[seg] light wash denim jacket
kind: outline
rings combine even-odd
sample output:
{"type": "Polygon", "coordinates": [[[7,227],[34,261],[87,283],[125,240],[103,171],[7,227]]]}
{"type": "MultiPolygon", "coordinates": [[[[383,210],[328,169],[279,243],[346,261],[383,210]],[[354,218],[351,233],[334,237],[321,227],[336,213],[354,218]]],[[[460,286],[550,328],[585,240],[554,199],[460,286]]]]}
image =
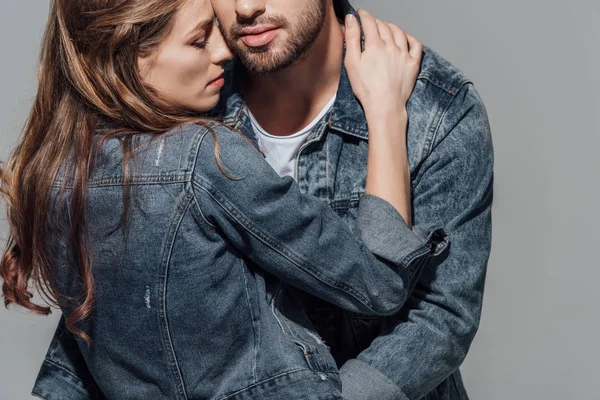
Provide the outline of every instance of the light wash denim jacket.
{"type": "MultiPolygon", "coordinates": [[[[132,196],[125,231],[121,226],[124,182],[122,149],[119,140],[109,140],[98,158],[89,181],[87,211],[90,248],[96,295],[93,314],[78,325],[94,339],[91,348],[81,341],[66,354],[56,342],[51,348],[34,394],[43,398],[64,400],[88,397],[91,389],[110,399],[281,399],[285,398],[326,399],[341,398],[341,385],[335,362],[324,345],[314,346],[303,338],[312,334],[280,316],[276,305],[281,280],[347,310],[377,316],[395,314],[407,298],[411,279],[430,256],[440,255],[449,243],[442,229],[431,229],[423,239],[407,227],[399,213],[388,203],[375,196],[363,195],[358,217],[359,240],[343,220],[318,199],[301,193],[294,179],[279,177],[248,139],[220,125],[213,125],[214,137],[206,127],[189,125],[175,129],[156,141],[145,135],[134,136],[135,151],[129,181],[132,196]],[[90,374],[79,378],[63,358],[77,353],[78,349],[90,374]],[[67,394],[53,392],[52,376],[60,376],[67,394]],[[402,245],[383,243],[376,239],[385,233],[395,235],[402,245]],[[219,142],[221,164],[227,176],[219,169],[214,152],[215,136],[219,142]]],[[[77,296],[81,283],[77,270],[69,267],[65,229],[55,229],[49,239],[57,267],[56,281],[61,294],[77,296]]],[[[73,178],[64,169],[55,184],[53,213],[68,227],[68,201],[73,178]]],[[[64,316],[72,313],[75,305],[61,305],[64,316]]]]}
{"type": "MultiPolygon", "coordinates": [[[[380,318],[344,311],[285,286],[280,290],[298,301],[286,303],[284,312],[297,322],[299,314],[309,318],[302,323],[319,333],[318,341],[327,343],[340,368],[344,398],[348,400],[467,400],[468,396],[459,371],[479,326],[487,265],[491,249],[494,151],[488,117],[483,103],[472,82],[455,67],[426,46],[419,76],[408,104],[408,154],[411,173],[413,221],[416,225],[438,224],[444,227],[451,241],[448,251],[441,258],[430,259],[417,279],[413,280],[411,295],[401,312],[391,317],[380,318]]],[[[301,148],[297,161],[296,178],[302,191],[322,199],[354,228],[359,221],[359,200],[365,189],[368,148],[368,127],[364,113],[353,92],[344,66],[335,103],[326,121],[315,129],[301,148]]],[[[239,84],[228,87],[232,92],[224,95],[222,116],[225,122],[254,139],[254,135],[244,105],[236,69],[229,80],[239,84]]],[[[349,13],[358,15],[347,0],[333,0],[340,21],[349,13]]],[[[393,235],[384,235],[378,240],[391,245],[398,239],[393,235]]]]}
{"type": "MultiPolygon", "coordinates": [[[[340,367],[344,398],[351,400],[464,400],[468,398],[458,369],[465,357],[479,325],[487,263],[491,246],[491,215],[494,161],[491,135],[485,108],[471,81],[451,64],[426,47],[420,74],[408,105],[408,148],[412,182],[413,222],[418,225],[436,224],[444,227],[452,243],[446,252],[426,264],[417,280],[413,280],[414,290],[400,313],[393,317],[381,318],[343,311],[305,295],[284,284],[280,285],[274,305],[289,335],[294,335],[318,350],[325,341],[340,367]]],[[[355,230],[358,225],[360,198],[365,189],[368,137],[367,124],[361,107],[353,95],[346,72],[343,68],[336,102],[326,122],[315,129],[299,155],[296,177],[301,191],[312,195],[326,203],[355,230]]],[[[223,97],[221,114],[227,122],[251,138],[255,138],[237,85],[233,85],[223,97]]],[[[72,339],[60,335],[60,328],[52,345],[61,350],[55,352],[54,359],[73,374],[90,378],[84,364],[78,362],[78,351],[72,351],[72,339]]],[[[36,386],[58,387],[63,377],[44,363],[36,386]]],[[[333,0],[339,17],[355,12],[346,0],[333,0]]],[[[401,247],[401,242],[391,233],[378,238],[379,242],[401,247]]],[[[228,77],[228,82],[235,81],[236,75],[228,77]]]]}

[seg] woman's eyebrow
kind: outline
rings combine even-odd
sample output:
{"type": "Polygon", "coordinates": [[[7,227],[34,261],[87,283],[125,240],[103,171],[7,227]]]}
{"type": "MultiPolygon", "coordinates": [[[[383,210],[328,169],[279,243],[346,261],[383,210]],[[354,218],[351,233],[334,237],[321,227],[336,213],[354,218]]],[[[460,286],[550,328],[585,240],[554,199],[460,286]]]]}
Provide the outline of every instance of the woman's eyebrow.
{"type": "Polygon", "coordinates": [[[214,18],[212,18],[207,20],[199,22],[186,36],[186,37],[190,37],[195,35],[203,31],[205,31],[209,29],[212,25],[214,21],[214,18]]]}

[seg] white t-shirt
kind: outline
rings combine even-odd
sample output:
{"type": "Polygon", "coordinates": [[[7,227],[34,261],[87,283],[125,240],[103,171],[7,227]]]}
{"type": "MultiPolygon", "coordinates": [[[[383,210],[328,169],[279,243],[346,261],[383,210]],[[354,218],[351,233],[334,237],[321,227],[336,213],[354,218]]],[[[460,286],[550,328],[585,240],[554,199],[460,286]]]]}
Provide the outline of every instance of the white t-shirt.
{"type": "Polygon", "coordinates": [[[313,121],[300,131],[291,135],[285,136],[278,136],[270,134],[263,128],[259,124],[248,108],[246,108],[254,131],[257,137],[259,147],[265,155],[267,161],[275,170],[281,176],[290,176],[295,178],[296,158],[299,150],[310,134],[312,130],[327,113],[332,108],[336,98],[335,94],[313,121]]]}

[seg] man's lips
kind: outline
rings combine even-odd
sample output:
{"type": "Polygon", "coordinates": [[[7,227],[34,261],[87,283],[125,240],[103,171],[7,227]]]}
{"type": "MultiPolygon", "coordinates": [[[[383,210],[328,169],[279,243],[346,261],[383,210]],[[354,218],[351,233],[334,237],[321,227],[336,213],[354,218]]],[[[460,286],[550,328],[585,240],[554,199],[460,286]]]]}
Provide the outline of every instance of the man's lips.
{"type": "Polygon", "coordinates": [[[242,29],[240,33],[240,37],[243,42],[247,45],[251,47],[258,47],[263,46],[271,42],[277,34],[279,28],[275,26],[259,26],[255,27],[250,27],[242,29]]]}

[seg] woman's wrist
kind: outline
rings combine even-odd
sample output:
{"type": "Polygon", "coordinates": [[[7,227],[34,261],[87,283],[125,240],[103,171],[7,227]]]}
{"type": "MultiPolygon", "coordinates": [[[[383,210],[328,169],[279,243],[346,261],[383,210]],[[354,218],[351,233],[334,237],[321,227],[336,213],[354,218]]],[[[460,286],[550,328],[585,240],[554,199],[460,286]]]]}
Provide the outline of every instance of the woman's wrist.
{"type": "Polygon", "coordinates": [[[369,131],[379,135],[379,132],[399,132],[405,135],[408,122],[408,117],[406,107],[403,106],[399,108],[383,107],[377,108],[365,109],[365,114],[369,128],[369,131]]]}

